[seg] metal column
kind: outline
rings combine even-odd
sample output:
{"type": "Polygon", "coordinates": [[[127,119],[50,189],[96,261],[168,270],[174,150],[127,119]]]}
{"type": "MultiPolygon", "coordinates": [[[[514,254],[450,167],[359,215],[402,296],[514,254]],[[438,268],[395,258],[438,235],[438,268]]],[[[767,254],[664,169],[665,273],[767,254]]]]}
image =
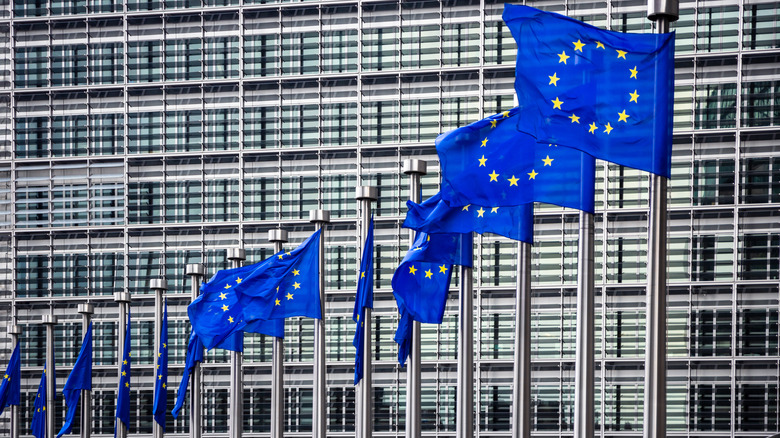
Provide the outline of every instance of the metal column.
{"type": "MultiPolygon", "coordinates": [[[[80,402],[81,406],[80,419],[80,438],[90,438],[92,430],[92,409],[91,390],[82,390],[80,394],[80,402]]],[[[89,327],[94,310],[94,306],[88,303],[83,303],[78,305],[77,309],[78,313],[82,314],[82,333],[85,334],[89,327]]]]}
{"type": "MultiPolygon", "coordinates": [[[[412,336],[407,369],[406,410],[406,425],[405,438],[418,438],[421,434],[421,362],[420,358],[421,348],[420,324],[417,320],[412,322],[412,336]]],[[[409,199],[418,204],[421,199],[421,176],[427,174],[427,165],[425,161],[417,159],[407,159],[403,161],[402,171],[409,176],[409,199]]],[[[410,231],[410,247],[414,241],[414,231],[410,231]]]]}
{"type": "MultiPolygon", "coordinates": [[[[11,438],[19,438],[20,434],[19,405],[11,405],[11,421],[10,428],[11,438]]],[[[10,327],[9,328],[8,332],[11,337],[13,348],[16,348],[19,342],[19,337],[21,334],[21,327],[15,324],[10,327]]],[[[16,377],[20,378],[21,376],[16,377]]]]}
{"type": "MultiPolygon", "coordinates": [[[[273,340],[272,367],[271,413],[271,436],[275,438],[282,438],[284,431],[284,343],[282,338],[275,338],[273,340]]],[[[274,243],[274,249],[276,254],[282,250],[282,244],[288,240],[287,230],[277,229],[268,231],[268,240],[274,243]]]]}
{"type": "Polygon", "coordinates": [[[42,323],[46,328],[46,361],[45,365],[46,397],[46,428],[45,437],[52,438],[55,436],[54,398],[56,393],[55,382],[54,349],[54,327],[57,323],[57,317],[52,314],[48,314],[42,316],[42,323]]]}
{"type": "MultiPolygon", "coordinates": [[[[374,406],[372,378],[372,329],[371,325],[372,309],[366,308],[360,318],[364,325],[363,342],[363,377],[356,388],[357,407],[356,412],[356,438],[371,438],[373,431],[373,418],[374,406]]],[[[356,191],[356,199],[359,203],[359,222],[360,246],[357,257],[362,257],[363,251],[369,228],[372,214],[371,203],[378,199],[378,188],[370,186],[357,186],[356,191]]],[[[358,259],[358,272],[363,261],[358,259]]]]}
{"type": "MultiPolygon", "coordinates": [[[[165,280],[160,278],[150,280],[149,287],[154,291],[155,299],[155,305],[154,352],[154,362],[155,370],[159,369],[159,356],[161,332],[163,313],[164,294],[167,289],[167,285],[165,280]]],[[[153,438],[162,438],[164,434],[163,426],[160,426],[153,418],[153,438]]]]}
{"type": "MultiPolygon", "coordinates": [[[[115,294],[114,301],[119,304],[119,323],[118,336],[119,334],[118,345],[117,377],[118,383],[121,379],[122,367],[122,359],[125,347],[124,342],[126,334],[130,299],[130,294],[127,292],[119,292],[115,294]]],[[[116,438],[127,438],[128,433],[127,428],[123,422],[115,418],[116,430],[116,438]]]]}
{"type": "Polygon", "coordinates": [[[316,230],[321,230],[319,245],[319,291],[321,307],[321,320],[314,319],[314,353],[313,376],[313,438],[325,438],[327,431],[327,375],[326,352],[325,322],[326,314],[325,281],[325,224],[330,223],[330,216],[327,210],[309,210],[309,221],[315,224],[316,230]]]}
{"type": "MultiPolygon", "coordinates": [[[[230,378],[229,401],[229,436],[232,438],[241,438],[243,431],[243,372],[242,368],[243,358],[243,352],[230,351],[230,378]]],[[[246,259],[246,251],[242,248],[229,248],[227,251],[227,257],[231,263],[231,268],[240,268],[246,259]]]]}
{"type": "MultiPolygon", "coordinates": [[[[200,363],[196,363],[192,371],[190,379],[190,438],[200,438],[202,434],[202,408],[201,385],[201,367],[200,363]]],[[[200,285],[205,274],[205,267],[201,264],[187,264],[185,268],[185,275],[191,276],[191,295],[193,300],[199,296],[200,285]]]]}
{"type": "Polygon", "coordinates": [[[512,434],[513,438],[529,438],[531,429],[531,293],[531,243],[518,242],[518,251],[516,301],[514,371],[513,382],[512,434]]]}
{"type": "Polygon", "coordinates": [[[594,225],[594,217],[592,213],[580,211],[579,216],[578,279],[576,329],[575,374],[574,436],[578,438],[593,438],[594,434],[595,399],[594,354],[594,225]]]}
{"type": "Polygon", "coordinates": [[[473,319],[474,304],[473,299],[473,267],[460,266],[459,311],[459,330],[457,355],[458,359],[457,394],[456,436],[460,438],[473,437],[474,427],[474,354],[473,338],[474,334],[473,319]]]}

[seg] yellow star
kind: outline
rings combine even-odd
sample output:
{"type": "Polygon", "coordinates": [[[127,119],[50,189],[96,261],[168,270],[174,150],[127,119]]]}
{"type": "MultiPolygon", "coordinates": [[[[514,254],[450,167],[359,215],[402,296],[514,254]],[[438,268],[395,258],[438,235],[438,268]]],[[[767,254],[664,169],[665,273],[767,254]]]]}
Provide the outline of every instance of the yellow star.
{"type": "Polygon", "coordinates": [[[636,89],[633,93],[629,93],[629,94],[631,97],[630,101],[628,102],[633,102],[638,103],[638,99],[639,95],[637,92],[637,90],[636,89]]]}
{"type": "Polygon", "coordinates": [[[468,210],[470,206],[470,204],[467,205],[462,208],[462,211],[468,211],[468,210]]]}
{"type": "Polygon", "coordinates": [[[620,50],[616,50],[617,52],[617,58],[621,58],[626,59],[626,56],[627,52],[625,51],[620,50]]]}
{"type": "Polygon", "coordinates": [[[559,58],[559,63],[563,62],[561,63],[567,64],[567,59],[571,57],[567,55],[566,54],[564,50],[561,54],[558,54],[559,58]]]}
{"type": "Polygon", "coordinates": [[[638,79],[637,77],[638,69],[637,71],[636,67],[635,65],[633,69],[630,69],[631,74],[630,78],[638,79]]]}
{"type": "Polygon", "coordinates": [[[589,133],[590,133],[594,134],[597,129],[597,126],[594,122],[589,125],[589,133]]]}
{"type": "Polygon", "coordinates": [[[544,166],[551,166],[553,160],[555,159],[551,159],[548,154],[545,159],[542,159],[543,163],[544,161],[544,166]]]}
{"type": "Polygon", "coordinates": [[[509,111],[504,111],[502,114],[504,118],[508,118],[509,116],[509,111]]]}
{"type": "Polygon", "coordinates": [[[9,377],[8,373],[7,375],[6,373],[3,378],[6,379],[10,378],[9,377]]]}
{"type": "Polygon", "coordinates": [[[130,352],[128,352],[128,357],[131,357],[132,355],[132,353],[130,352]]]}
{"type": "Polygon", "coordinates": [[[365,272],[361,272],[360,278],[365,278],[365,272]]]}
{"type": "Polygon", "coordinates": [[[294,289],[299,289],[300,287],[300,283],[296,282],[293,285],[294,289]]]}
{"type": "Polygon", "coordinates": [[[442,273],[446,273],[447,269],[446,265],[442,265],[440,266],[439,267],[439,272],[442,273]]]}
{"type": "Polygon", "coordinates": [[[610,124],[609,121],[605,126],[605,133],[610,134],[611,130],[613,129],[610,124]]]}
{"type": "Polygon", "coordinates": [[[298,271],[300,270],[295,269],[292,271],[294,276],[298,276],[300,272],[298,271]]]}
{"type": "Polygon", "coordinates": [[[221,299],[222,300],[226,299],[226,294],[224,293],[220,293],[219,296],[221,299]]]}
{"type": "Polygon", "coordinates": [[[124,360],[123,363],[123,365],[127,365],[127,360],[124,360]]]}
{"type": "Polygon", "coordinates": [[[551,76],[547,76],[550,80],[551,81],[547,84],[557,86],[557,82],[560,78],[557,77],[557,73],[555,73],[551,76]]]}
{"type": "Polygon", "coordinates": [[[580,117],[579,117],[574,114],[568,117],[572,120],[572,123],[577,123],[579,124],[580,117]]]}
{"type": "Polygon", "coordinates": [[[499,208],[500,207],[494,207],[492,208],[491,209],[491,213],[497,213],[497,212],[499,208]]]}
{"type": "Polygon", "coordinates": [[[168,344],[164,343],[162,344],[164,349],[167,349],[167,345],[168,344]]]}
{"type": "Polygon", "coordinates": [[[289,251],[288,250],[285,254],[289,256],[291,256],[291,252],[289,251]]]}
{"type": "Polygon", "coordinates": [[[278,299],[275,300],[275,305],[278,306],[280,306],[280,300],[278,299]]]}
{"type": "Polygon", "coordinates": [[[430,270],[430,269],[425,271],[425,278],[430,278],[432,277],[432,273],[430,270]]]}
{"type": "Polygon", "coordinates": [[[539,174],[532,169],[532,172],[527,174],[529,175],[529,180],[534,179],[539,174]]]}
{"type": "Polygon", "coordinates": [[[279,255],[278,256],[278,257],[280,260],[283,259],[283,255],[281,254],[279,255]]]}
{"type": "Polygon", "coordinates": [[[412,273],[410,274],[415,275],[417,270],[412,264],[409,269],[409,273],[412,273]]]}
{"type": "Polygon", "coordinates": [[[492,120],[490,121],[491,125],[491,128],[495,128],[497,126],[497,122],[496,120],[492,120]]]}
{"type": "Polygon", "coordinates": [[[45,405],[42,407],[43,411],[46,411],[46,406],[45,405]]]}
{"type": "Polygon", "coordinates": [[[166,383],[163,383],[162,386],[164,389],[167,387],[166,383]]]}
{"type": "Polygon", "coordinates": [[[605,48],[604,44],[599,41],[596,41],[597,48],[605,49],[605,48]]]}
{"type": "Polygon", "coordinates": [[[520,180],[513,175],[512,176],[512,177],[507,180],[510,182],[510,186],[518,186],[517,182],[520,180]]]}
{"type": "Polygon", "coordinates": [[[159,374],[158,376],[158,380],[161,380],[162,378],[162,374],[159,374]]]}
{"type": "Polygon", "coordinates": [[[485,164],[487,160],[484,156],[483,154],[482,157],[478,160],[480,163],[478,167],[485,167],[485,164]]]}
{"type": "Polygon", "coordinates": [[[554,107],[554,109],[562,109],[561,106],[563,102],[564,101],[560,101],[558,97],[556,97],[555,100],[550,101],[553,103],[554,107]]]}
{"type": "Polygon", "coordinates": [[[221,307],[223,311],[226,311],[230,308],[226,305],[224,305],[221,307]]]}
{"type": "Polygon", "coordinates": [[[160,355],[162,354],[158,352],[158,357],[162,356],[160,355]]]}
{"type": "Polygon", "coordinates": [[[582,47],[586,46],[584,45],[586,44],[582,43],[581,42],[578,38],[578,41],[571,43],[575,46],[574,50],[582,52],[582,47]]]}
{"type": "Polygon", "coordinates": [[[122,371],[121,375],[124,376],[126,375],[126,372],[124,371],[122,371]]]}
{"type": "Polygon", "coordinates": [[[630,116],[625,113],[625,110],[624,110],[620,113],[618,113],[619,117],[619,121],[626,122],[627,124],[627,120],[630,116]]]}
{"type": "Polygon", "coordinates": [[[160,365],[158,365],[160,364],[156,365],[156,369],[159,369],[160,365]]]}
{"type": "Polygon", "coordinates": [[[233,320],[232,316],[228,316],[230,317],[228,319],[229,323],[233,323],[234,322],[234,318],[233,320]]]}
{"type": "Polygon", "coordinates": [[[242,282],[242,279],[239,277],[236,278],[236,283],[239,284],[242,282]]]}
{"type": "Polygon", "coordinates": [[[478,217],[484,217],[484,213],[485,211],[481,206],[478,211],[477,209],[478,217]]]}
{"type": "MultiPolygon", "coordinates": [[[[127,381],[125,384],[125,387],[129,387],[129,383],[127,381]]],[[[45,411],[45,406],[44,409],[45,411]]]]}
{"type": "Polygon", "coordinates": [[[288,292],[288,294],[286,294],[287,301],[288,300],[294,299],[293,298],[293,294],[292,294],[288,292]]]}
{"type": "Polygon", "coordinates": [[[232,287],[228,284],[226,284],[224,288],[225,289],[229,289],[232,287]]]}
{"type": "Polygon", "coordinates": [[[487,137],[483,140],[482,140],[480,148],[481,147],[486,147],[487,141],[488,143],[488,138],[487,137]]]}
{"type": "Polygon", "coordinates": [[[494,172],[496,171],[494,169],[493,172],[491,174],[487,174],[490,176],[490,181],[496,181],[497,183],[497,177],[500,175],[494,172]]]}

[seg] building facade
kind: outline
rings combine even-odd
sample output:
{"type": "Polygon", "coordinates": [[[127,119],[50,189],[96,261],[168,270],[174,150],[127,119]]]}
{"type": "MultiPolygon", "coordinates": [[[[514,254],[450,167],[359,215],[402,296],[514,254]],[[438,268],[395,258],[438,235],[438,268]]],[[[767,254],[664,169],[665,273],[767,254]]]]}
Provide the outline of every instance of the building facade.
{"type": "MultiPolygon", "coordinates": [[[[410,191],[400,165],[406,157],[427,160],[429,173],[422,178],[424,198],[438,191],[439,167],[433,143],[437,134],[512,107],[516,45],[501,19],[502,3],[487,0],[337,0],[296,2],[261,0],[5,0],[0,3],[0,319],[22,326],[22,425],[26,434],[45,353],[41,315],[51,312],[58,316],[55,350],[59,391],[78,353],[82,331],[76,305],[87,301],[95,306],[94,434],[101,437],[113,434],[116,385],[118,310],[113,293],[131,293],[133,357],[131,436],[151,436],[152,422],[154,303],[148,279],[164,277],[168,280],[171,386],[177,385],[185,356],[191,283],[184,273],[186,263],[204,263],[208,276],[228,266],[227,248],[245,247],[250,263],[273,254],[266,232],[279,226],[289,231],[291,248],[314,231],[307,212],[321,207],[332,214],[326,237],[328,393],[328,436],[354,436],[353,333],[352,311],[360,243],[355,185],[373,185],[379,189],[376,213],[374,344],[375,436],[404,436],[405,370],[397,364],[393,336],[398,318],[389,280],[408,245],[408,232],[400,227],[410,191]]],[[[780,384],[780,19],[780,2],[765,0],[681,0],[676,45],[673,176],[669,184],[668,436],[763,437],[778,431],[780,384]]],[[[596,422],[599,436],[641,436],[648,199],[648,174],[599,161],[596,194],[596,422]]],[[[573,435],[574,357],[578,212],[538,204],[533,255],[533,431],[538,437],[573,435]]],[[[487,234],[475,239],[475,437],[510,437],[516,242],[487,234]]],[[[423,436],[454,437],[458,291],[453,287],[442,326],[423,325],[423,436]]],[[[290,436],[311,436],[313,322],[295,318],[286,322],[285,428],[290,436]]],[[[652,32],[644,0],[525,0],[527,4],[618,31],[652,32]]],[[[271,339],[251,334],[245,346],[244,435],[269,436],[271,339]]],[[[227,436],[228,365],[226,351],[210,351],[204,366],[204,435],[227,436]]],[[[186,414],[168,423],[169,436],[186,436],[189,426],[186,414]]],[[[11,350],[10,336],[0,338],[0,362],[4,367],[11,350]]],[[[9,433],[8,413],[0,418],[0,436],[9,433]]]]}

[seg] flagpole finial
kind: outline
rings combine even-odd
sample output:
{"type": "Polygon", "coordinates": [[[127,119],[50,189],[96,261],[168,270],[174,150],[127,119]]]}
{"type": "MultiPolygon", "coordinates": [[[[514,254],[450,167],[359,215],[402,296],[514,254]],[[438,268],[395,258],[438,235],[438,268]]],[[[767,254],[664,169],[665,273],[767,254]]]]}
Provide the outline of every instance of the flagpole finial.
{"type": "Polygon", "coordinates": [[[309,221],[313,223],[330,223],[330,213],[325,210],[317,209],[315,210],[309,210],[309,221]]]}
{"type": "Polygon", "coordinates": [[[114,301],[120,303],[128,303],[131,301],[130,294],[127,292],[116,292],[114,296],[114,301]]]}
{"type": "Polygon", "coordinates": [[[205,274],[205,267],[201,264],[187,264],[185,270],[185,275],[196,276],[204,276],[205,274]]]}
{"type": "Polygon", "coordinates": [[[8,328],[8,334],[13,336],[13,335],[17,336],[21,335],[22,331],[20,326],[18,325],[13,325],[8,328]]]}
{"type": "Polygon", "coordinates": [[[274,243],[278,242],[283,243],[288,241],[288,231],[281,229],[273,229],[268,231],[268,241],[274,243]]]}
{"type": "Polygon", "coordinates": [[[94,307],[92,304],[86,303],[82,303],[77,305],[77,312],[80,314],[84,314],[89,315],[94,314],[94,307]]]}
{"type": "Polygon", "coordinates": [[[408,175],[412,174],[416,174],[423,175],[427,174],[427,165],[426,161],[418,159],[405,159],[402,164],[403,173],[408,175]]]}
{"type": "Polygon", "coordinates": [[[227,260],[235,260],[242,261],[246,260],[246,252],[244,248],[233,247],[235,248],[227,248],[227,260]]]}
{"type": "Polygon", "coordinates": [[[376,201],[378,198],[378,191],[377,187],[371,186],[357,186],[355,193],[355,199],[359,201],[361,200],[376,201]]]}
{"type": "Polygon", "coordinates": [[[57,318],[55,315],[51,314],[43,314],[42,317],[41,324],[46,325],[56,325],[57,323],[57,318]]]}
{"type": "Polygon", "coordinates": [[[164,291],[168,289],[166,280],[162,278],[157,278],[153,279],[150,279],[149,284],[149,288],[153,290],[162,290],[164,291]]]}
{"type": "Polygon", "coordinates": [[[659,19],[664,18],[670,22],[677,21],[679,17],[679,0],[648,0],[648,19],[655,21],[659,19]]]}

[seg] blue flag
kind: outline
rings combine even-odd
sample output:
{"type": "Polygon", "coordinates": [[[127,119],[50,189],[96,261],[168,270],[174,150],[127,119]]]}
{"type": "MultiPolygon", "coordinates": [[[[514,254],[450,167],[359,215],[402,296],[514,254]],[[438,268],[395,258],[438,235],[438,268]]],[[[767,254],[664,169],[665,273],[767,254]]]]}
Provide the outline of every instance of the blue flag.
{"type": "Polygon", "coordinates": [[[595,160],[589,155],[574,149],[545,144],[540,146],[532,136],[517,131],[517,124],[528,117],[515,108],[440,135],[436,140],[436,148],[440,159],[442,175],[441,196],[452,207],[472,204],[486,208],[513,206],[535,202],[540,202],[594,212],[595,160]]]}
{"type": "Polygon", "coordinates": [[[436,194],[421,204],[407,201],[408,212],[403,227],[431,234],[476,232],[481,234],[487,232],[498,234],[513,239],[529,243],[533,243],[533,204],[521,204],[517,206],[503,207],[485,207],[474,205],[468,205],[460,207],[452,207],[442,199],[441,192],[436,194]]]}
{"type": "MultiPolygon", "coordinates": [[[[128,311],[127,324],[123,350],[121,372],[119,378],[119,387],[117,396],[116,411],[116,418],[123,423],[129,430],[130,400],[131,354],[131,325],[130,314],[128,311]]],[[[116,434],[117,425],[115,422],[115,438],[116,434]]]]}
{"type": "Polygon", "coordinates": [[[46,435],[46,395],[47,391],[46,376],[46,367],[44,367],[34,405],[34,411],[32,416],[31,429],[32,435],[38,438],[44,438],[46,435]]]}
{"type": "Polygon", "coordinates": [[[92,390],[92,323],[90,322],[82,343],[81,349],[73,368],[66,382],[62,391],[66,401],[67,409],[65,420],[61,429],[57,435],[58,438],[65,434],[71,433],[72,428],[76,415],[78,402],[79,402],[81,390],[92,390]]]}
{"type": "Polygon", "coordinates": [[[0,415],[8,405],[20,405],[20,392],[21,373],[20,350],[20,345],[18,342],[12,353],[5,373],[0,384],[0,415]]]}
{"type": "Polygon", "coordinates": [[[408,355],[411,330],[411,319],[424,323],[441,324],[447,298],[453,265],[472,266],[472,243],[471,234],[435,234],[419,233],[414,243],[394,273],[391,283],[401,317],[395,338],[399,346],[399,363],[403,366],[408,355]]]}
{"type": "MultiPolygon", "coordinates": [[[[231,334],[249,329],[257,329],[261,321],[300,316],[321,319],[321,309],[319,290],[319,247],[320,231],[317,231],[292,252],[280,252],[261,262],[243,267],[219,271],[201,289],[202,294],[189,305],[188,312],[193,329],[201,339],[205,347],[210,349],[218,345],[231,334]]],[[[276,330],[284,326],[270,325],[276,330]]]]}
{"type": "Polygon", "coordinates": [[[530,133],[540,142],[579,149],[597,158],[667,177],[671,171],[674,34],[629,34],[603,30],[565,16],[524,6],[506,4],[502,16],[516,41],[518,49],[515,88],[525,116],[517,122],[518,130],[530,133]]]}
{"type": "Polygon", "coordinates": [[[165,417],[167,402],[168,363],[168,335],[167,312],[167,300],[163,303],[164,309],[157,356],[157,365],[154,394],[153,410],[154,414],[154,420],[162,427],[163,433],[165,430],[165,417]]]}
{"type": "Polygon", "coordinates": [[[188,340],[187,351],[184,370],[180,384],[177,393],[177,398],[172,413],[173,418],[177,418],[183,406],[185,399],[190,376],[198,362],[203,362],[204,352],[204,348],[202,343],[196,334],[192,332],[188,340]]]}
{"type": "Polygon", "coordinates": [[[366,239],[364,243],[357,289],[355,304],[353,311],[353,319],[356,323],[356,331],[353,340],[353,344],[356,348],[354,384],[357,385],[363,376],[363,366],[365,321],[361,321],[365,308],[373,308],[373,236],[374,226],[372,217],[370,222],[366,239]]]}

